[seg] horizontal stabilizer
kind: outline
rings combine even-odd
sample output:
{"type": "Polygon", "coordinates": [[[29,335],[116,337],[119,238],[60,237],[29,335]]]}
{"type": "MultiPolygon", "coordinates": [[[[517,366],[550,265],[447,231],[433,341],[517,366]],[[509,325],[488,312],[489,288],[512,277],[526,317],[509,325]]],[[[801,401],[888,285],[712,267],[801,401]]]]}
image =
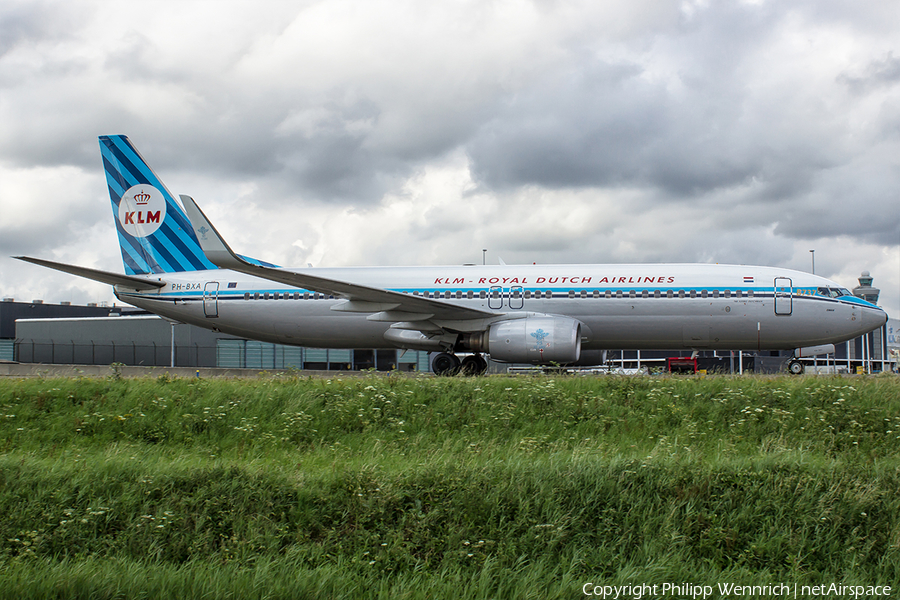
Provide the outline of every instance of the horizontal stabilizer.
{"type": "Polygon", "coordinates": [[[164,287],[166,283],[162,281],[156,281],[83,267],[23,256],[18,256],[13,258],[85,278],[115,286],[119,286],[136,290],[152,290],[164,287]]]}

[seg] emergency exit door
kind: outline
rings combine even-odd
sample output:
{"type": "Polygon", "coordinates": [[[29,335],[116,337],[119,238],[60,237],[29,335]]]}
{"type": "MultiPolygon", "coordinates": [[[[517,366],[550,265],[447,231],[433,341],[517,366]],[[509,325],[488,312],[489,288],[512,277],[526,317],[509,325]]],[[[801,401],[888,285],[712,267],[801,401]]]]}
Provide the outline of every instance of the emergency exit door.
{"type": "Polygon", "coordinates": [[[217,299],[219,287],[219,282],[207,282],[204,287],[203,296],[203,303],[204,313],[207,318],[217,318],[218,314],[217,299]]]}

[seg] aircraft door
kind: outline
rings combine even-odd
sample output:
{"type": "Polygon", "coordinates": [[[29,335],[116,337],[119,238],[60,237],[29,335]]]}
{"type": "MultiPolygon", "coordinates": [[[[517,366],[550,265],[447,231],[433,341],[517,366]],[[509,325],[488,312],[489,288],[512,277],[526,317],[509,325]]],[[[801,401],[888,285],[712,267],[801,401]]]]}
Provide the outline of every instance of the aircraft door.
{"type": "Polygon", "coordinates": [[[492,286],[489,291],[488,303],[489,309],[498,309],[502,308],[503,300],[502,288],[498,286],[492,286]]]}
{"type": "Polygon", "coordinates": [[[524,304],[524,294],[522,286],[517,286],[510,289],[509,305],[510,309],[519,309],[523,308],[524,304]]]}
{"type": "Polygon", "coordinates": [[[217,301],[219,286],[219,282],[207,282],[204,287],[203,296],[203,303],[204,313],[207,318],[218,318],[218,310],[217,301]]]}
{"type": "Polygon", "coordinates": [[[790,278],[776,277],[774,281],[774,311],[776,315],[785,316],[792,314],[792,281],[790,278]]]}

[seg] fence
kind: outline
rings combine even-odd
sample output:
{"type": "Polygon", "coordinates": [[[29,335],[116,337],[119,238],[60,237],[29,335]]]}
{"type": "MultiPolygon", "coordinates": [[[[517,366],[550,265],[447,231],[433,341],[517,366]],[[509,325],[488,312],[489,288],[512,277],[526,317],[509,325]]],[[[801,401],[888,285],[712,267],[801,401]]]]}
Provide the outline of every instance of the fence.
{"type": "MultiPolygon", "coordinates": [[[[396,350],[365,350],[319,349],[282,345],[239,339],[219,339],[215,346],[197,344],[174,346],[174,366],[264,369],[280,370],[287,369],[346,370],[375,368],[382,370],[429,371],[428,352],[410,351],[399,356],[396,350]]],[[[0,346],[0,360],[15,360],[22,363],[107,365],[114,363],[138,366],[169,366],[173,364],[173,349],[171,345],[131,342],[87,342],[19,339],[15,340],[0,340],[8,343],[0,346]]]]}
{"type": "Polygon", "coordinates": [[[224,368],[279,369],[356,370],[374,368],[381,370],[390,370],[394,368],[407,371],[429,371],[428,352],[408,352],[399,357],[397,350],[373,350],[321,349],[280,345],[248,340],[219,339],[217,345],[217,366],[224,368]]]}
{"type": "MultiPolygon", "coordinates": [[[[30,340],[16,339],[15,344],[15,360],[22,363],[65,364],[101,364],[106,365],[114,363],[139,366],[170,366],[172,362],[172,346],[153,343],[121,342],[68,342],[40,340],[30,340]]],[[[216,367],[216,346],[202,346],[196,343],[191,345],[177,345],[174,349],[174,366],[189,367],[216,367]]]]}

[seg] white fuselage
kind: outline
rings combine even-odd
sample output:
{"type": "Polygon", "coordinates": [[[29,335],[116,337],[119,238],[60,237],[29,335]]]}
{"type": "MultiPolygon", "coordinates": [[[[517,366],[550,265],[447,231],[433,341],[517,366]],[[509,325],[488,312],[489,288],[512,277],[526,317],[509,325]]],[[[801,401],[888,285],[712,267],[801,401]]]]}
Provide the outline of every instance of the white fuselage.
{"type": "MultiPolygon", "coordinates": [[[[430,298],[490,312],[503,319],[528,314],[562,315],[582,322],[583,349],[712,349],[775,350],[842,342],[859,336],[881,326],[887,318],[882,309],[851,296],[833,281],[807,273],[772,267],[696,264],[568,265],[324,268],[295,270],[330,279],[430,298]]],[[[373,320],[371,313],[340,310],[342,300],[222,269],[145,276],[167,282],[159,291],[141,292],[116,287],[117,296],[123,301],[173,319],[243,337],[284,344],[329,348],[398,348],[384,337],[392,322],[373,320]]],[[[473,330],[479,323],[460,323],[459,331],[473,330]]],[[[445,330],[455,330],[453,323],[439,323],[445,330]]]]}

